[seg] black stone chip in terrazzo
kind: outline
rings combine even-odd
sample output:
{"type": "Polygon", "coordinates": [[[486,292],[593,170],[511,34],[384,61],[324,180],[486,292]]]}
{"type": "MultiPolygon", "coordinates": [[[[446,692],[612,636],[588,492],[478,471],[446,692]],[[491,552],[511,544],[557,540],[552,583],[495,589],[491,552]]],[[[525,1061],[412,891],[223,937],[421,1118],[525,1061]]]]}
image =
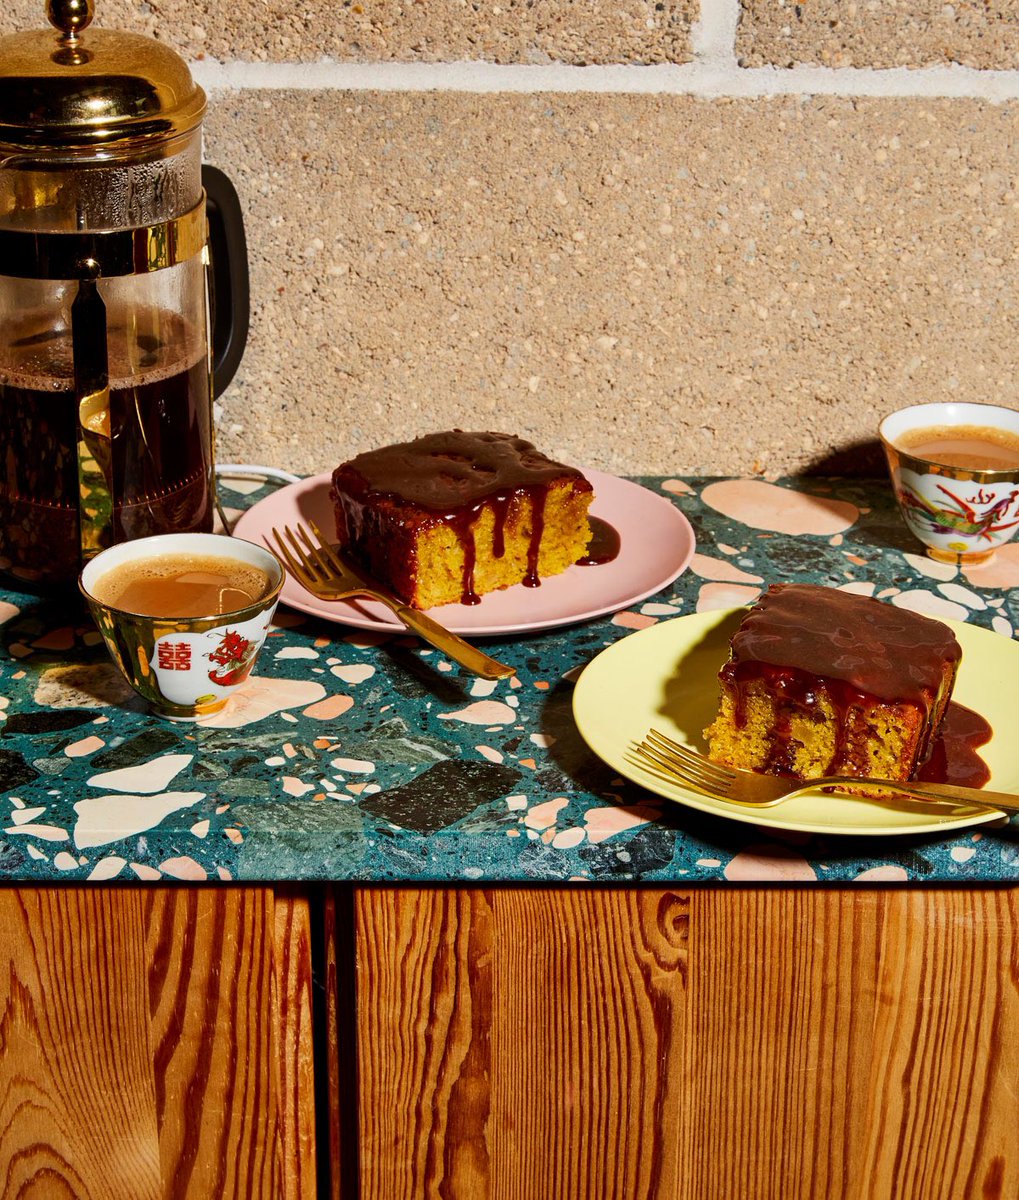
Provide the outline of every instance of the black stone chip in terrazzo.
{"type": "Polygon", "coordinates": [[[12,843],[0,841],[0,874],[8,874],[22,867],[25,862],[25,856],[20,849],[12,843]]]}
{"type": "MultiPolygon", "coordinates": [[[[440,673],[437,669],[437,663],[443,660],[435,654],[423,657],[414,649],[396,644],[384,646],[382,651],[395,669],[390,682],[393,688],[400,694],[409,699],[425,700],[429,697],[440,703],[454,704],[463,702],[467,694],[463,680],[455,673],[440,673]]],[[[465,675],[465,679],[473,678],[465,675]]]]}
{"type": "Polygon", "coordinates": [[[38,777],[39,773],[36,769],[26,762],[22,755],[14,751],[0,750],[0,788],[4,791],[10,791],[32,782],[38,777]]]}
{"type": "Polygon", "coordinates": [[[660,825],[650,824],[642,827],[626,840],[610,841],[581,847],[578,854],[590,872],[593,879],[617,877],[622,873],[632,872],[634,876],[640,877],[665,867],[672,861],[675,850],[675,838],[672,831],[660,825]]]}
{"type": "Polygon", "coordinates": [[[12,713],[3,725],[3,734],[33,734],[60,732],[91,722],[96,719],[96,711],[88,709],[68,708],[32,712],[12,713]]]}
{"type": "Polygon", "coordinates": [[[170,730],[154,728],[109,749],[101,751],[92,757],[91,763],[94,768],[104,771],[129,768],[171,751],[179,751],[183,749],[179,736],[170,730]]]}
{"type": "Polygon", "coordinates": [[[361,802],[360,809],[405,829],[427,834],[433,833],[467,816],[478,808],[507,793],[521,777],[520,771],[504,765],[473,762],[458,762],[450,760],[435,765],[407,783],[370,796],[361,802]]]}

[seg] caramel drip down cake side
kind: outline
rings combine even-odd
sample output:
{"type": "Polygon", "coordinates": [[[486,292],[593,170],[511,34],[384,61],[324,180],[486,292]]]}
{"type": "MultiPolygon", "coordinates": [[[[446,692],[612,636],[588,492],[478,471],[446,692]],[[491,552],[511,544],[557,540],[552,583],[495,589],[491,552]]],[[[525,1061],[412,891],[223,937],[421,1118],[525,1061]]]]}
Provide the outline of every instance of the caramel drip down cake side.
{"type": "Polygon", "coordinates": [[[732,640],[729,657],[719,673],[720,693],[718,716],[705,732],[712,757],[731,766],[810,779],[829,774],[870,775],[896,779],[912,778],[930,753],[952,692],[961,652],[953,633],[945,624],[869,598],[816,585],[774,585],[747,613],[732,640]]]}
{"type": "Polygon", "coordinates": [[[369,571],[414,607],[427,608],[446,603],[476,603],[482,594],[519,583],[534,587],[584,557],[591,534],[587,513],[593,494],[592,487],[578,470],[553,461],[522,439],[504,434],[451,431],[368,452],[340,465],[334,473],[332,493],[339,540],[369,571]]]}

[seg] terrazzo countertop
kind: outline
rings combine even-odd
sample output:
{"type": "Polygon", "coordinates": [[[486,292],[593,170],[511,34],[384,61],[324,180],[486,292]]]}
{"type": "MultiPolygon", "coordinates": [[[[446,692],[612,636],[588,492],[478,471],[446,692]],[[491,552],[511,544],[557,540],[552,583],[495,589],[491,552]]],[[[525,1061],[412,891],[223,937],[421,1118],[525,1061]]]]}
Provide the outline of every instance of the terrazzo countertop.
{"type": "MultiPolygon", "coordinates": [[[[809,835],[729,821],[662,800],[621,779],[586,747],[573,722],[571,699],[576,676],[601,649],[635,631],[682,614],[751,603],[771,581],[817,582],[874,595],[927,614],[972,622],[1011,639],[1019,625],[1019,543],[1005,548],[991,564],[965,573],[928,561],[904,529],[884,480],[641,478],[637,481],[680,507],[695,531],[698,547],[688,570],[656,596],[608,616],[548,631],[483,640],[489,651],[518,668],[516,679],[494,683],[478,680],[409,637],[357,630],[281,608],[253,676],[222,713],[189,725],[150,718],[111,665],[84,609],[20,593],[0,592],[0,781],[0,881],[309,880],[457,883],[843,881],[991,882],[1019,880],[1019,817],[1004,827],[974,827],[943,835],[868,838],[809,835]]],[[[274,485],[222,480],[223,498],[235,513],[270,493],[274,485]]]]}

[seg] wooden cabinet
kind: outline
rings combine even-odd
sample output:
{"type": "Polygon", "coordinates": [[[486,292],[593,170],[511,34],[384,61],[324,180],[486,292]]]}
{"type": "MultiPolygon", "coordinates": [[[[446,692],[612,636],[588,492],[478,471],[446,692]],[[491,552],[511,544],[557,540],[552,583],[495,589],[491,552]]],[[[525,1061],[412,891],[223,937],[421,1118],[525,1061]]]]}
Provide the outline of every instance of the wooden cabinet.
{"type": "Polygon", "coordinates": [[[1019,1194],[1019,911],[1016,890],[638,889],[361,890],[356,895],[356,964],[361,1101],[359,1122],[362,1195],[373,1200],[765,1200],[964,1200],[1009,1200],[1019,1194]]]}
{"type": "Polygon", "coordinates": [[[731,1200],[1011,1200],[1019,1191],[1019,891],[1012,889],[639,888],[153,887],[6,888],[0,892],[0,1195],[21,1200],[336,1197],[347,1200],[731,1200]]]}
{"type": "Polygon", "coordinates": [[[253,1200],[260,1197],[311,1200],[316,1194],[312,1054],[309,906],[306,895],[264,888],[62,887],[0,889],[0,1195],[27,1200],[253,1200]]]}

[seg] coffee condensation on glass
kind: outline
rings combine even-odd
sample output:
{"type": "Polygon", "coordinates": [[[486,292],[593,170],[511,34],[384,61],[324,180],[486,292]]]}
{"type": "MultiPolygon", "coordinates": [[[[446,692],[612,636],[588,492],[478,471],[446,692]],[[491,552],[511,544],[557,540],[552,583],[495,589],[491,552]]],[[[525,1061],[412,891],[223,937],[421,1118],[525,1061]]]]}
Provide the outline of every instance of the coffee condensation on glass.
{"type": "MultiPolygon", "coordinates": [[[[209,532],[213,525],[213,462],[209,365],[205,328],[203,263],[197,257],[152,275],[99,280],[99,291],[106,306],[110,396],[109,413],[86,425],[88,446],[112,500],[111,543],[167,531],[209,532]]],[[[0,528],[0,566],[20,583],[51,585],[72,584],[82,566],[79,532],[78,415],[74,384],[70,310],[77,282],[0,279],[0,337],[0,528]]]]}

